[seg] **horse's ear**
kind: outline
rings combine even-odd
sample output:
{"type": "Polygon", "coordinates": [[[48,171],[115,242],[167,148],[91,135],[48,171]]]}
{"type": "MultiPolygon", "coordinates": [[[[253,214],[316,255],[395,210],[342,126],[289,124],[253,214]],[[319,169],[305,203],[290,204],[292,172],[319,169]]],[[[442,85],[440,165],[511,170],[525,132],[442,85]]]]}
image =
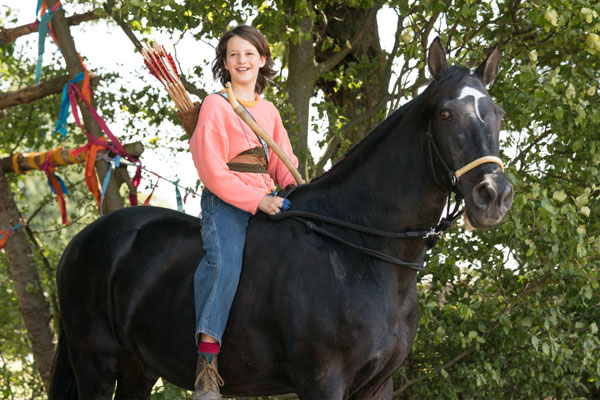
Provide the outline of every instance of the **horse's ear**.
{"type": "Polygon", "coordinates": [[[475,73],[480,76],[486,86],[493,81],[496,76],[498,69],[500,58],[500,53],[499,46],[497,43],[492,50],[481,64],[477,69],[475,73]]]}
{"type": "Polygon", "coordinates": [[[440,79],[443,74],[447,68],[446,55],[440,39],[439,37],[436,37],[430,46],[428,52],[428,66],[431,74],[436,80],[440,79]]]}

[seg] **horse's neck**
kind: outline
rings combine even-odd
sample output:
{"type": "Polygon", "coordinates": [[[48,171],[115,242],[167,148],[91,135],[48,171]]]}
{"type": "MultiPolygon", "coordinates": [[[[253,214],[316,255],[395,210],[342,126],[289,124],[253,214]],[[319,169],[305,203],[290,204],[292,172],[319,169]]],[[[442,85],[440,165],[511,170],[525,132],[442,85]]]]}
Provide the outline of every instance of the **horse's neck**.
{"type": "Polygon", "coordinates": [[[394,127],[386,120],[387,132],[373,132],[377,136],[359,144],[342,163],[321,179],[314,182],[314,189],[309,196],[313,201],[308,204],[312,211],[316,211],[351,222],[392,231],[427,229],[437,224],[445,202],[445,194],[434,182],[427,165],[427,153],[424,124],[410,124],[400,121],[398,126],[394,127]]]}

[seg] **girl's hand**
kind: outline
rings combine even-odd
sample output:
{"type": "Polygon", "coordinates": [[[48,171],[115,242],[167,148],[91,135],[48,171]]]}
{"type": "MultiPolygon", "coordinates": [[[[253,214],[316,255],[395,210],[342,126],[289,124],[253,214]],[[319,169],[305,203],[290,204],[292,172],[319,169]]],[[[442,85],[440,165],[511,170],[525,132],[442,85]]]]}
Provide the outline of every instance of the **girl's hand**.
{"type": "Polygon", "coordinates": [[[265,213],[272,215],[275,215],[280,212],[281,208],[282,208],[284,199],[277,196],[273,196],[267,195],[263,197],[258,206],[259,209],[265,213]]]}

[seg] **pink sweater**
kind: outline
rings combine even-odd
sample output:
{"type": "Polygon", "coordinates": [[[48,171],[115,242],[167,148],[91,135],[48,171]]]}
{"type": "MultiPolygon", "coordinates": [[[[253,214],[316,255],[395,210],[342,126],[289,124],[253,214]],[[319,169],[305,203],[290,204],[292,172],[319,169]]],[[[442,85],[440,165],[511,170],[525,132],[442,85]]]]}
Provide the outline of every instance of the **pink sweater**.
{"type": "MultiPolygon", "coordinates": [[[[269,157],[268,174],[236,172],[230,171],[226,163],[240,153],[254,147],[261,146],[259,139],[249,126],[238,117],[227,100],[219,94],[211,94],[204,99],[199,115],[199,119],[190,143],[191,154],[200,179],[207,188],[223,201],[255,215],[262,198],[275,188],[275,181],[281,188],[296,182],[294,178],[279,158],[269,148],[269,157]]],[[[294,164],[298,165],[298,158],[293,154],[289,138],[281,120],[279,113],[273,104],[257,96],[257,101],[251,102],[240,101],[257,122],[274,140],[290,158],[294,164]]]]}

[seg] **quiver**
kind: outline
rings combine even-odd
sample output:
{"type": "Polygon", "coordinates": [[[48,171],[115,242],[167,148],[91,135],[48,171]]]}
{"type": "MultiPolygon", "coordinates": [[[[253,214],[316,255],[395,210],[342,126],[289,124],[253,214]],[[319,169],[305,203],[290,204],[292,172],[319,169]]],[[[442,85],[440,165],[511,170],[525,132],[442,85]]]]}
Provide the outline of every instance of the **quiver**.
{"type": "Polygon", "coordinates": [[[193,106],[190,110],[182,112],[175,113],[181,122],[184,129],[190,140],[193,134],[198,121],[199,112],[201,107],[201,102],[194,102],[193,106]]]}

